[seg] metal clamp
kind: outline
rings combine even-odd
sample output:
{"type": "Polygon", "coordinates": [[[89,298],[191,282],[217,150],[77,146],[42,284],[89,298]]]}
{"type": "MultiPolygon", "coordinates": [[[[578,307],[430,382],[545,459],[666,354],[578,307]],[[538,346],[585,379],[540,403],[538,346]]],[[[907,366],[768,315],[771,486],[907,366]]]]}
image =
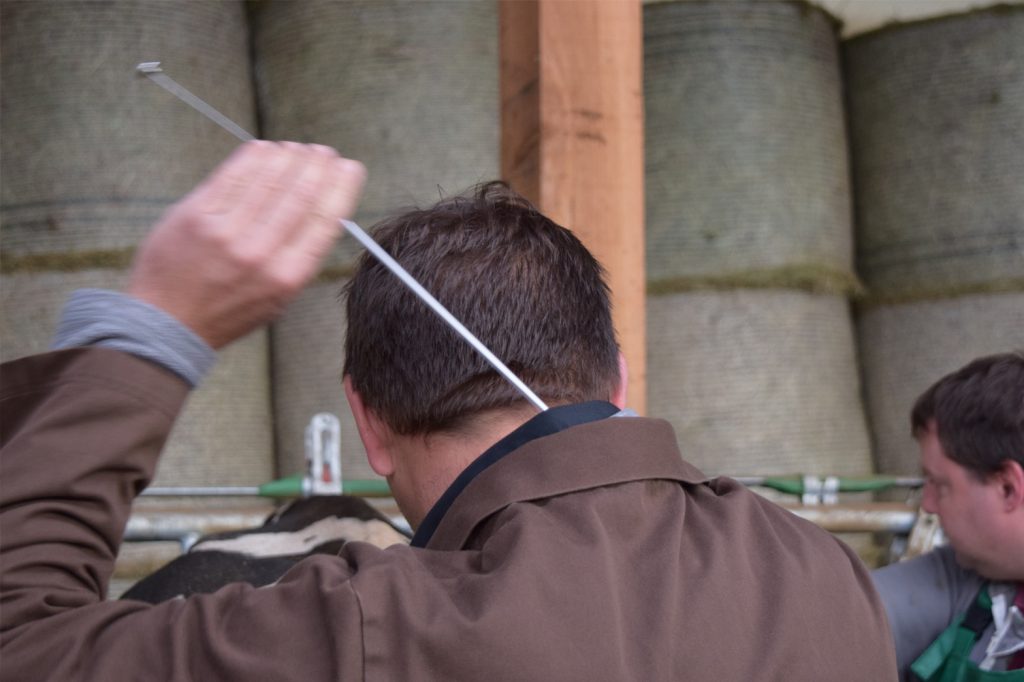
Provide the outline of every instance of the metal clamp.
{"type": "Polygon", "coordinates": [[[840,479],[836,476],[828,476],[823,479],[812,475],[804,475],[803,480],[803,491],[801,497],[802,505],[816,505],[820,504],[831,505],[837,504],[839,500],[838,494],[840,490],[840,479]]]}
{"type": "Polygon", "coordinates": [[[342,495],[342,481],[340,439],[340,421],[334,414],[320,413],[313,417],[306,429],[305,436],[305,455],[307,471],[303,484],[303,496],[320,495],[342,495]]]}

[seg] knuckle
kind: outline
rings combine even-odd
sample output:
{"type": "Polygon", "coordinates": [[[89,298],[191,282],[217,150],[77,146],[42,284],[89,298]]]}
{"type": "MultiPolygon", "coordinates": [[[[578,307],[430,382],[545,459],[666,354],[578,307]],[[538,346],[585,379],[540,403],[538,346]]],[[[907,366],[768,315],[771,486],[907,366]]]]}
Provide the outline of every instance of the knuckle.
{"type": "Polygon", "coordinates": [[[316,154],[332,158],[339,156],[336,150],[330,146],[318,144],[311,145],[312,149],[316,154]]]}
{"type": "Polygon", "coordinates": [[[305,282],[300,272],[294,269],[279,269],[272,275],[272,279],[274,287],[284,298],[289,299],[300,292],[305,282]]]}
{"type": "Polygon", "coordinates": [[[217,228],[211,221],[207,221],[207,224],[200,227],[201,235],[209,246],[216,251],[225,252],[230,252],[236,248],[230,235],[226,232],[217,228]]]}
{"type": "Polygon", "coordinates": [[[228,254],[231,261],[236,265],[243,269],[250,270],[261,268],[267,260],[267,256],[262,249],[256,248],[251,243],[235,241],[228,247],[228,254]]]}
{"type": "Polygon", "coordinates": [[[304,179],[297,182],[294,192],[294,198],[302,207],[311,207],[315,205],[319,192],[318,184],[308,179],[304,179]]]}
{"type": "Polygon", "coordinates": [[[288,189],[285,183],[278,177],[267,177],[269,178],[264,178],[260,184],[261,190],[266,196],[276,196],[286,192],[288,189]]]}

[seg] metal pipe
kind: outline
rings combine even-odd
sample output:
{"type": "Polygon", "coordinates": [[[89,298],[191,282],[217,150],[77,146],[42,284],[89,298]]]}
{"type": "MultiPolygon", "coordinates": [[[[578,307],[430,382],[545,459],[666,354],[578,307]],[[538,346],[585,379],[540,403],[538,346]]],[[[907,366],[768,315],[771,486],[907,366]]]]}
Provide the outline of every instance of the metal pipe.
{"type": "MultiPolygon", "coordinates": [[[[250,497],[283,498],[308,497],[314,494],[303,476],[299,474],[279,479],[257,486],[162,486],[150,487],[143,491],[142,496],[149,497],[250,497]]],[[[374,479],[351,479],[342,481],[341,494],[363,497],[391,497],[391,491],[386,481],[374,479]]]]}
{"type": "Polygon", "coordinates": [[[838,492],[866,492],[883,490],[894,487],[913,488],[920,488],[923,484],[923,479],[919,477],[875,475],[870,476],[854,477],[845,476],[841,477],[822,475],[815,477],[810,477],[798,474],[791,475],[763,476],[732,476],[734,480],[744,485],[765,487],[788,494],[801,495],[806,492],[805,485],[808,478],[816,478],[822,480],[835,479],[838,483],[838,492]]]}
{"type": "Polygon", "coordinates": [[[127,523],[124,535],[124,541],[180,541],[185,537],[194,534],[201,536],[226,531],[260,527],[273,512],[273,507],[269,505],[264,507],[227,510],[219,509],[197,510],[138,510],[132,513],[127,523]]]}
{"type": "Polygon", "coordinates": [[[830,532],[838,533],[845,532],[890,532],[900,534],[910,533],[918,517],[917,510],[909,506],[897,503],[869,503],[871,504],[801,505],[781,505],[786,509],[830,532]]]}
{"type": "Polygon", "coordinates": [[[145,490],[141,495],[153,497],[203,496],[221,496],[226,497],[249,496],[261,496],[260,487],[256,486],[212,486],[206,487],[190,486],[175,486],[173,487],[152,487],[145,490]]]}
{"type": "MultiPolygon", "coordinates": [[[[231,510],[140,510],[133,513],[128,522],[124,537],[125,541],[150,541],[169,540],[178,541],[190,535],[207,535],[212,533],[260,527],[273,511],[271,506],[266,507],[231,510]]],[[[898,503],[866,503],[861,504],[813,505],[781,505],[788,510],[831,532],[888,532],[906,534],[912,529],[918,515],[916,508],[898,503]]]]}

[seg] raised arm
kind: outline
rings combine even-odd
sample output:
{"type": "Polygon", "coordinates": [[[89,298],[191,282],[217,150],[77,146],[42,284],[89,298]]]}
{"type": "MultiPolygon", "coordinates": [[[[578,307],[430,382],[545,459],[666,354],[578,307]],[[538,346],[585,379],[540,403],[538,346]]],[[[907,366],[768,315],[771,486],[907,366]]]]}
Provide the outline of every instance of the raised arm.
{"type": "MultiPolygon", "coordinates": [[[[160,366],[113,349],[68,349],[5,364],[0,399],[0,676],[5,679],[198,679],[195,666],[220,666],[221,673],[254,678],[286,663],[272,660],[274,633],[289,632],[301,641],[288,659],[290,669],[318,677],[300,661],[304,653],[314,666],[313,648],[338,646],[333,636],[321,631],[325,614],[309,613],[330,597],[339,629],[358,622],[357,608],[340,608],[352,600],[343,563],[309,563],[273,591],[236,586],[215,595],[153,607],[103,600],[132,500],[151,478],[161,449],[189,390],[186,382],[160,366]],[[300,614],[293,606],[307,604],[300,614]]],[[[193,192],[169,210],[138,251],[127,292],[167,312],[217,349],[273,319],[313,276],[339,233],[338,219],[352,213],[361,191],[365,170],[324,147],[256,142],[244,145],[193,192]]],[[[340,661],[327,658],[314,665],[338,667],[340,661]]]]}

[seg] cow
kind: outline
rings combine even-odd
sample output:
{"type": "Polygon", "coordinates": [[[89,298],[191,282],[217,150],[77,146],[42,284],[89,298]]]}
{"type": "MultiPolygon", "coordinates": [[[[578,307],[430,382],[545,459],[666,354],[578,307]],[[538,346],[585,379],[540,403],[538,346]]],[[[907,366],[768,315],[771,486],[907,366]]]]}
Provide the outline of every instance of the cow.
{"type": "Polygon", "coordinates": [[[369,542],[380,547],[409,542],[410,535],[361,498],[345,495],[300,498],[278,509],[259,528],[211,534],[198,540],[189,551],[135,584],[122,595],[121,599],[142,601],[154,604],[180,597],[213,592],[230,583],[245,582],[257,587],[274,583],[298,562],[313,554],[337,554],[342,545],[350,541],[369,542]]]}

